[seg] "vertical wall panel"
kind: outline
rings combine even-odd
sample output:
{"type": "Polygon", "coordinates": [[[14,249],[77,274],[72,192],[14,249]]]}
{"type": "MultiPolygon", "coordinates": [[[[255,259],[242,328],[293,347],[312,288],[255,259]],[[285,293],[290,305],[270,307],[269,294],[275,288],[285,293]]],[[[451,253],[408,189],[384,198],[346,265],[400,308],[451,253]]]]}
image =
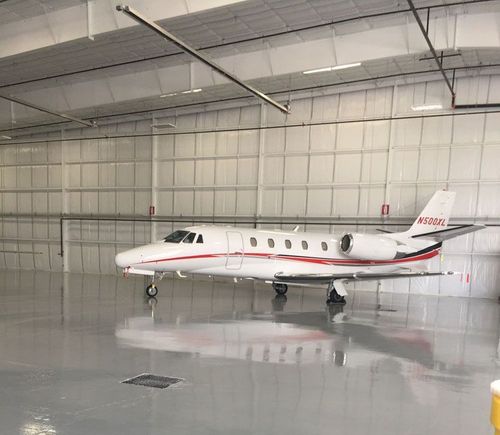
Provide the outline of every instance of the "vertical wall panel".
{"type": "Polygon", "coordinates": [[[332,204],[332,194],[331,189],[310,189],[308,192],[306,214],[310,216],[322,216],[329,217],[331,212],[332,204]]]}
{"type": "Polygon", "coordinates": [[[214,208],[215,196],[215,192],[202,190],[195,192],[194,203],[194,215],[209,216],[215,214],[214,208]]]}
{"type": "Polygon", "coordinates": [[[257,196],[256,190],[238,190],[236,199],[237,205],[236,214],[239,215],[255,216],[257,212],[256,208],[257,196]]]}
{"type": "Polygon", "coordinates": [[[236,190],[215,190],[215,195],[214,214],[219,215],[234,215],[236,212],[236,190]]]}
{"type": "Polygon", "coordinates": [[[360,181],[361,163],[361,154],[338,154],[335,159],[334,182],[343,183],[356,183],[360,181]]]}
{"type": "Polygon", "coordinates": [[[322,183],[330,184],[333,180],[334,155],[311,155],[309,163],[309,183],[313,184],[322,183]]]}

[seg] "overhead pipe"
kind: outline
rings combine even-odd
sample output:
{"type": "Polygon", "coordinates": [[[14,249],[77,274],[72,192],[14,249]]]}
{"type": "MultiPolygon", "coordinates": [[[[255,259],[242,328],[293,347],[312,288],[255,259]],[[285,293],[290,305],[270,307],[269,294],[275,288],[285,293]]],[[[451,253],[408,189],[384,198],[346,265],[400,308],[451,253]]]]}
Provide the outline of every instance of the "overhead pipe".
{"type": "Polygon", "coordinates": [[[0,141],[0,146],[5,145],[13,145],[63,141],[66,142],[79,141],[83,139],[88,140],[133,138],[163,136],[179,136],[195,134],[225,133],[230,132],[254,131],[309,127],[316,126],[350,124],[372,122],[396,121],[416,119],[423,119],[453,117],[500,113],[500,110],[490,110],[486,109],[472,112],[451,112],[411,115],[395,116],[349,119],[344,120],[300,122],[294,123],[262,126],[240,127],[231,127],[185,130],[174,132],[169,132],[122,134],[106,134],[104,135],[67,137],[63,139],[45,138],[38,139],[14,140],[2,143],[0,141]]]}
{"type": "MultiPolygon", "coordinates": [[[[285,93],[311,91],[333,87],[349,85],[366,82],[382,80],[415,75],[437,73],[439,69],[434,70],[414,71],[377,76],[351,80],[343,82],[309,86],[298,88],[270,92],[269,95],[276,95],[285,93]]],[[[230,102],[252,98],[245,96],[240,96],[236,97],[232,97],[215,100],[209,100],[171,106],[159,107],[151,109],[144,109],[127,112],[120,112],[116,113],[99,115],[93,118],[98,120],[156,112],[167,110],[172,110],[200,105],[205,105],[230,102]]],[[[67,120],[49,123],[30,125],[19,127],[4,129],[0,129],[0,133],[24,130],[35,128],[52,127],[66,124],[67,120]]],[[[455,75],[455,71],[479,69],[500,67],[500,63],[494,64],[483,64],[450,68],[446,68],[445,71],[452,70],[455,75]]]]}
{"type": "Polygon", "coordinates": [[[89,121],[74,117],[70,115],[65,114],[53,111],[44,107],[40,106],[12,96],[0,95],[0,98],[31,108],[39,111],[53,115],[58,117],[84,125],[88,127],[96,127],[97,125],[95,121],[89,121]]]}
{"type": "Polygon", "coordinates": [[[272,105],[283,113],[290,114],[290,108],[277,102],[262,92],[241,80],[233,74],[223,68],[207,56],[187,44],[154,22],[148,19],[134,9],[126,5],[118,5],[115,9],[126,14],[139,23],[145,26],[159,35],[171,42],[175,45],[201,62],[209,66],[223,76],[262,100],[272,105]]]}

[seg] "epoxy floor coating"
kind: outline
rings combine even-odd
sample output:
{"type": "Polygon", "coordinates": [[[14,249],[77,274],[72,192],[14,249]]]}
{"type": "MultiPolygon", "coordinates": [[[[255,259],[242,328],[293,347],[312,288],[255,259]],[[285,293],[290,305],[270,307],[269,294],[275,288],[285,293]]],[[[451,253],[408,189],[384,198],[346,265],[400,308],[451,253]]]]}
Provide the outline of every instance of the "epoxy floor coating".
{"type": "Polygon", "coordinates": [[[291,288],[286,298],[276,298],[269,285],[169,278],[160,282],[157,302],[143,298],[143,279],[102,276],[2,271],[0,275],[0,434],[10,434],[330,434],[492,434],[489,422],[490,382],[499,377],[499,306],[495,301],[423,296],[352,292],[344,308],[327,309],[322,290],[291,288]],[[183,381],[164,390],[120,383],[143,372],[182,378],[183,381]]]}

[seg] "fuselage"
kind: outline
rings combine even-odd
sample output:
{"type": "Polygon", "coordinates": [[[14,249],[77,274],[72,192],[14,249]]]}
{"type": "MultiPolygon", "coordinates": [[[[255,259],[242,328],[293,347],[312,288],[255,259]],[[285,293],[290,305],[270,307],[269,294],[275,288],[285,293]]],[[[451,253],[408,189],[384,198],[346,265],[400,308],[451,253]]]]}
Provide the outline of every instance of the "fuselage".
{"type": "Polygon", "coordinates": [[[420,242],[422,245],[415,248],[415,253],[401,258],[386,260],[366,260],[353,258],[344,254],[340,248],[340,237],[333,234],[277,231],[232,227],[210,226],[193,226],[180,231],[178,237],[170,235],[165,239],[120,253],[116,257],[116,264],[126,272],[144,274],[152,274],[156,272],[176,272],[268,280],[274,280],[276,274],[288,274],[300,272],[306,274],[371,272],[390,272],[431,258],[439,254],[439,247],[432,249],[423,249],[429,242],[420,242]]]}

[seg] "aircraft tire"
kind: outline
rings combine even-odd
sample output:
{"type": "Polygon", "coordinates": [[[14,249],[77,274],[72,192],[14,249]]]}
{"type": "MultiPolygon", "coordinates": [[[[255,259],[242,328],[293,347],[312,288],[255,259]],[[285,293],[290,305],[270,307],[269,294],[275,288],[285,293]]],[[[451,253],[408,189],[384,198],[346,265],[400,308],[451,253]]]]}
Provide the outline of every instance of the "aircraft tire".
{"type": "Polygon", "coordinates": [[[151,298],[153,298],[158,294],[158,290],[156,286],[153,284],[151,284],[147,286],[145,291],[147,296],[151,298]]]}
{"type": "Polygon", "coordinates": [[[287,284],[279,283],[273,283],[273,287],[277,295],[284,295],[286,294],[288,289],[288,285],[287,284]]]}
{"type": "Polygon", "coordinates": [[[345,305],[346,303],[345,297],[340,295],[335,291],[337,290],[332,290],[329,295],[328,299],[327,300],[327,304],[331,305],[335,304],[336,305],[345,305]]]}

